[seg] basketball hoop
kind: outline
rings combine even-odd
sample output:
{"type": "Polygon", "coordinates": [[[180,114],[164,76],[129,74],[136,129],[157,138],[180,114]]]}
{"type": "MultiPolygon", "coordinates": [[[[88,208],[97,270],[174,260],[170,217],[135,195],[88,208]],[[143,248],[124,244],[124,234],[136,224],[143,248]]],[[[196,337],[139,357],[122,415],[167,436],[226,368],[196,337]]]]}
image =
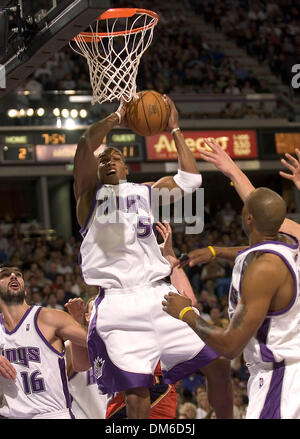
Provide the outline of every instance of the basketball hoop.
{"type": "Polygon", "coordinates": [[[136,78],[140,61],[143,54],[152,42],[154,28],[157,23],[159,18],[156,13],[145,9],[125,8],[110,9],[103,13],[97,20],[95,24],[90,26],[90,32],[82,32],[74,38],[70,44],[71,48],[77,53],[86,58],[89,68],[90,79],[93,92],[92,104],[122,99],[128,103],[136,93],[136,78]],[[104,32],[100,27],[104,28],[104,32]]]}

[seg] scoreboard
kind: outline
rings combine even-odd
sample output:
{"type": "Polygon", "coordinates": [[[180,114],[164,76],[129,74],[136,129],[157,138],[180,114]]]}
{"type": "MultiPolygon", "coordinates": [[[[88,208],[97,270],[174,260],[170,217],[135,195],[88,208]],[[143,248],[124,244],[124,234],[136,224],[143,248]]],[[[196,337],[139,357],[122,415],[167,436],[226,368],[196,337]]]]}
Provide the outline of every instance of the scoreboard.
{"type": "MultiPolygon", "coordinates": [[[[73,163],[78,141],[86,129],[82,127],[70,130],[64,129],[48,129],[41,127],[31,128],[27,130],[21,127],[13,128],[0,131],[0,165],[42,165],[69,164],[73,163]]],[[[285,127],[267,128],[248,130],[239,129],[210,131],[202,130],[182,130],[187,144],[197,160],[201,160],[200,152],[206,147],[204,138],[214,138],[227,153],[235,160],[251,159],[268,160],[277,160],[286,152],[293,154],[296,147],[300,149],[300,128],[293,127],[289,128],[285,127]]],[[[117,128],[109,132],[103,143],[109,146],[119,149],[123,154],[127,162],[132,163],[167,161],[177,161],[178,157],[174,139],[168,131],[149,137],[143,137],[125,128],[117,128]]]]}
{"type": "MultiPolygon", "coordinates": [[[[73,161],[78,141],[85,130],[67,130],[63,131],[57,130],[30,131],[18,132],[12,135],[13,127],[12,130],[7,132],[0,132],[0,163],[5,164],[53,164],[72,163],[73,161]]],[[[127,162],[140,162],[144,161],[145,142],[144,138],[128,130],[123,130],[117,129],[110,132],[105,141],[106,145],[118,148],[123,154],[127,162]]]]}

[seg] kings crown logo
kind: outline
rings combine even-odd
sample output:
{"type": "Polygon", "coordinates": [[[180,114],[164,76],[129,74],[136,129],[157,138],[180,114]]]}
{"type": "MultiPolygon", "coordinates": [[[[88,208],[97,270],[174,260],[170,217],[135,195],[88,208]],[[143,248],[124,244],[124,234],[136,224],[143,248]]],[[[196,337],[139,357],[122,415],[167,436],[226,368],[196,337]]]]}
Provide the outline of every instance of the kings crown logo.
{"type": "Polygon", "coordinates": [[[94,361],[93,369],[95,378],[98,379],[102,376],[103,367],[105,362],[106,361],[101,358],[97,357],[94,361]]]}

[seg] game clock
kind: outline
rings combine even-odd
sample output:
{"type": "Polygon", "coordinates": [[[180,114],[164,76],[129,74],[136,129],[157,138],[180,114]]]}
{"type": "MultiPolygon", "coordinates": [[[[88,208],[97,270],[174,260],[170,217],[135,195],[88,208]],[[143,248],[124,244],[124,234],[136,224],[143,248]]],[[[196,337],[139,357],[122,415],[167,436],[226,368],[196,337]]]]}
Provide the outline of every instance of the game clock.
{"type": "Polygon", "coordinates": [[[2,144],[0,147],[0,153],[1,161],[7,163],[26,163],[35,161],[34,152],[34,145],[23,144],[17,145],[19,144],[2,144]]]}
{"type": "Polygon", "coordinates": [[[126,162],[143,162],[144,138],[133,132],[128,130],[117,130],[112,130],[107,136],[106,143],[108,147],[114,147],[120,150],[124,156],[126,162]]]}

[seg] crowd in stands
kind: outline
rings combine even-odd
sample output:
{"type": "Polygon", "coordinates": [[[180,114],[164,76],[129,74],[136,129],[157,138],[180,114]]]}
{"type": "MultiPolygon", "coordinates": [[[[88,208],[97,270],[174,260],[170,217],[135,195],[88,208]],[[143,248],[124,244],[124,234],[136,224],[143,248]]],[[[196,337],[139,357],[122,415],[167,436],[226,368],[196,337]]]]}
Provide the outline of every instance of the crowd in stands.
{"type": "MultiPolygon", "coordinates": [[[[299,0],[289,0],[255,0],[250,2],[249,0],[218,0],[214,1],[206,0],[190,0],[193,9],[196,14],[203,15],[206,21],[212,23],[215,27],[216,31],[221,31],[228,37],[235,41],[238,46],[244,49],[251,57],[255,57],[260,63],[264,63],[269,66],[270,70],[280,78],[285,84],[290,84],[291,80],[291,67],[299,56],[300,52],[300,23],[299,0]]],[[[241,69],[237,79],[244,79],[239,76],[244,73],[241,69]]]]}
{"type": "MultiPolygon", "coordinates": [[[[8,219],[0,224],[0,262],[13,264],[21,268],[24,274],[28,303],[63,310],[66,302],[71,298],[81,297],[85,300],[96,295],[99,289],[95,286],[89,286],[84,283],[81,274],[81,269],[77,259],[81,242],[72,235],[67,239],[42,231],[35,225],[22,229],[18,221],[7,223],[8,219]]],[[[212,324],[225,328],[228,324],[227,304],[232,265],[224,260],[213,260],[212,262],[186,269],[197,299],[197,307],[202,317],[212,324]]],[[[175,252],[178,256],[193,249],[212,245],[229,246],[246,244],[246,239],[242,232],[240,216],[228,201],[224,206],[214,206],[209,203],[205,204],[205,231],[199,235],[187,235],[180,229],[173,227],[173,244],[175,252]]],[[[199,418],[211,418],[215,416],[208,402],[205,384],[205,377],[199,372],[188,377],[177,383],[178,401],[177,417],[182,419],[199,418]]],[[[234,387],[235,401],[235,418],[244,417],[247,400],[246,386],[248,377],[247,369],[241,357],[232,361],[232,382],[234,387]]]]}
{"type": "MultiPolygon", "coordinates": [[[[286,82],[288,78],[287,70],[292,58],[294,64],[300,42],[298,34],[299,12],[289,1],[267,3],[263,1],[251,2],[247,0],[230,0],[213,2],[209,0],[186,0],[183,4],[175,1],[172,9],[158,1],[145,0],[140,2],[142,7],[155,10],[159,14],[160,20],[155,30],[152,44],[142,57],[137,78],[138,90],[153,89],[161,93],[174,94],[225,94],[229,96],[245,95],[259,93],[271,93],[272,91],[265,80],[258,80],[253,71],[243,67],[238,60],[225,55],[219,45],[212,46],[205,39],[205,35],[197,24],[190,23],[186,11],[204,16],[205,20],[214,24],[217,32],[221,30],[230,38],[235,40],[238,45],[245,48],[249,54],[268,64],[273,72],[286,82]],[[287,5],[285,9],[280,4],[287,5]]],[[[88,68],[86,60],[68,46],[56,53],[19,87],[19,91],[28,90],[33,94],[32,100],[40,101],[43,91],[68,90],[82,91],[91,94],[88,68]]],[[[229,103],[216,115],[191,112],[185,115],[189,118],[277,118],[286,116],[285,106],[276,107],[271,111],[248,104],[234,106],[229,103]]],[[[115,7],[130,7],[131,3],[126,0],[115,1],[115,7]]]]}

